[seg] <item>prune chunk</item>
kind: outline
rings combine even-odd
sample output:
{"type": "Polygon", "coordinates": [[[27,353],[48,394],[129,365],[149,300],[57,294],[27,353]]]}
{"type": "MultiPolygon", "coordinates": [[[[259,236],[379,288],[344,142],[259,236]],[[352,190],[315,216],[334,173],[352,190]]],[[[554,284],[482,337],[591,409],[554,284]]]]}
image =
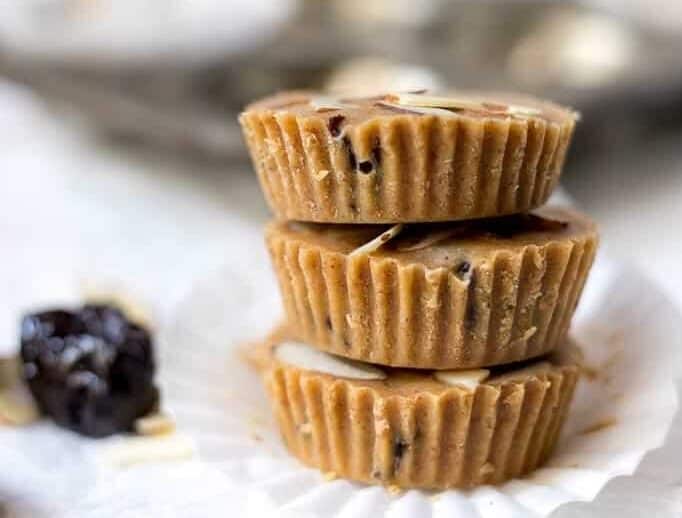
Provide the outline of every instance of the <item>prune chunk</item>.
{"type": "Polygon", "coordinates": [[[342,127],[345,121],[345,116],[338,114],[329,118],[328,123],[328,127],[331,135],[335,138],[340,137],[342,133],[342,127]]]}
{"type": "Polygon", "coordinates": [[[152,411],[158,404],[159,393],[153,382],[155,368],[152,339],[148,331],[128,321],[123,313],[116,308],[104,305],[87,305],[76,311],[54,310],[27,315],[21,323],[21,353],[26,381],[42,412],[51,417],[59,425],[88,436],[101,437],[132,429],[135,419],[152,411]]]}

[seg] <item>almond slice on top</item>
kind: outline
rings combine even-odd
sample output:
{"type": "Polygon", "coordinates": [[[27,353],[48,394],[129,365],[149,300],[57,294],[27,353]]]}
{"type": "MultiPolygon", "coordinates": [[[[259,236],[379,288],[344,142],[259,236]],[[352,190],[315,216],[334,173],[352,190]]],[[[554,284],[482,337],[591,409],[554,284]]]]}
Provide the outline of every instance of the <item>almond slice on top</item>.
{"type": "Polygon", "coordinates": [[[369,254],[377,250],[387,242],[397,236],[402,230],[405,225],[401,223],[393,226],[388,229],[375,238],[352,251],[348,256],[354,256],[366,254],[369,254]]]}
{"type": "Polygon", "coordinates": [[[473,391],[478,385],[489,377],[490,373],[489,369],[471,369],[469,370],[455,370],[435,371],[434,376],[437,380],[449,385],[454,386],[462,387],[473,391]]]}

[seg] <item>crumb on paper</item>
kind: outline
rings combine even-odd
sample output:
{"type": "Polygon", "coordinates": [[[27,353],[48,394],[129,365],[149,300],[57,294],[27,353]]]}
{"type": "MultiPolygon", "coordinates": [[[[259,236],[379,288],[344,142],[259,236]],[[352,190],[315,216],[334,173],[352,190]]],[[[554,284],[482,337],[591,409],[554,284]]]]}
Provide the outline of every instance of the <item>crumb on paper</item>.
{"type": "Polygon", "coordinates": [[[40,413],[34,401],[27,388],[21,384],[15,384],[13,387],[0,390],[0,424],[12,426],[23,426],[32,423],[39,419],[40,413]]]}
{"type": "Polygon", "coordinates": [[[586,363],[581,364],[581,370],[585,378],[590,381],[597,381],[600,377],[598,368],[591,366],[586,363]]]}
{"type": "Polygon", "coordinates": [[[250,414],[248,417],[248,424],[253,427],[257,427],[256,428],[264,426],[267,422],[266,418],[259,414],[250,414]]]}
{"type": "Polygon", "coordinates": [[[17,355],[5,356],[0,357],[0,389],[14,386],[20,379],[20,375],[21,367],[19,359],[17,355]]]}
{"type": "MultiPolygon", "coordinates": [[[[607,385],[614,381],[613,368],[622,362],[624,349],[624,333],[619,330],[614,332],[609,332],[603,342],[605,346],[606,357],[602,359],[589,362],[584,359],[580,362],[581,373],[585,380],[589,382],[598,382],[602,384],[607,385]]],[[[583,344],[578,344],[582,350],[586,349],[583,344]]]]}
{"type": "Polygon", "coordinates": [[[612,370],[622,359],[622,350],[617,350],[611,354],[602,362],[598,365],[591,365],[584,362],[581,365],[581,371],[585,379],[590,382],[600,383],[604,385],[608,385],[614,382],[614,376],[612,370]]]}
{"type": "Polygon", "coordinates": [[[619,329],[612,331],[607,338],[606,343],[609,347],[616,347],[621,351],[623,347],[625,342],[625,334],[623,330],[619,329]]]}
{"type": "Polygon", "coordinates": [[[601,364],[601,369],[606,370],[610,369],[616,365],[622,360],[623,352],[622,347],[613,351],[605,361],[601,364]]]}
{"type": "Polygon", "coordinates": [[[186,435],[177,433],[155,436],[134,436],[126,437],[104,446],[97,452],[97,459],[102,466],[113,468],[124,468],[143,463],[174,461],[191,459],[195,455],[196,447],[193,441],[186,435]]]}
{"type": "Polygon", "coordinates": [[[253,432],[250,435],[251,439],[256,442],[263,442],[263,438],[260,434],[253,432]]]}
{"type": "Polygon", "coordinates": [[[388,493],[392,496],[397,496],[403,493],[403,489],[397,485],[395,484],[391,484],[385,487],[388,493]]]}
{"type": "Polygon", "coordinates": [[[585,435],[598,432],[605,429],[617,424],[617,419],[613,417],[607,417],[594,423],[579,431],[579,435],[585,435]]]}
{"type": "MultiPolygon", "coordinates": [[[[262,366],[262,362],[256,353],[257,344],[251,341],[241,344],[236,347],[236,353],[239,360],[247,365],[248,367],[258,371],[262,366]]],[[[225,394],[229,396],[234,395],[226,391],[225,394]]]]}
{"type": "MultiPolygon", "coordinates": [[[[256,340],[252,339],[237,343],[233,348],[238,360],[244,363],[251,369],[259,373],[262,373],[267,370],[270,364],[269,354],[264,354],[265,346],[269,347],[272,343],[276,343],[283,337],[285,326],[279,325],[265,337],[256,340]]],[[[227,397],[240,397],[239,393],[225,389],[225,393],[227,397]]]]}
{"type": "Polygon", "coordinates": [[[323,473],[323,477],[325,481],[332,481],[338,478],[338,476],[336,472],[330,471],[329,472],[325,472],[323,473]]]}
{"type": "Polygon", "coordinates": [[[172,433],[175,429],[175,422],[169,415],[162,413],[155,413],[136,419],[134,423],[134,429],[139,435],[148,436],[164,435],[172,433]]]}

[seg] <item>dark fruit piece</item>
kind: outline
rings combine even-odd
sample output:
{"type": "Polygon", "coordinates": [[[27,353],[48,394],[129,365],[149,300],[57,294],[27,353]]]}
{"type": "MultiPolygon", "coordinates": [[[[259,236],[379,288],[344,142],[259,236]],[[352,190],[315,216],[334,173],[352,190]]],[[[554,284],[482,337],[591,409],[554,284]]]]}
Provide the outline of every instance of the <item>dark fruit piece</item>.
{"type": "Polygon", "coordinates": [[[350,167],[353,171],[357,166],[357,159],[353,149],[352,142],[348,136],[343,136],[342,143],[346,150],[350,167]]]}
{"type": "Polygon", "coordinates": [[[57,424],[88,436],[100,437],[132,429],[135,419],[150,412],[157,406],[159,394],[153,382],[154,371],[153,344],[148,331],[128,321],[118,309],[103,305],[87,305],[77,311],[54,310],[28,315],[21,322],[21,353],[26,381],[42,412],[53,418],[57,424]]]}
{"type": "Polygon", "coordinates": [[[469,280],[467,300],[465,315],[465,326],[468,330],[472,330],[476,326],[477,315],[476,298],[477,300],[476,292],[477,278],[474,270],[469,269],[469,280]]]}
{"type": "Polygon", "coordinates": [[[367,160],[369,161],[362,161],[358,163],[357,167],[358,171],[362,173],[367,174],[371,173],[374,169],[374,165],[371,161],[367,160]]]}
{"type": "Polygon", "coordinates": [[[398,473],[403,457],[409,448],[410,444],[401,438],[397,438],[393,444],[394,456],[393,471],[394,475],[398,473]]]}
{"type": "Polygon", "coordinates": [[[340,136],[342,132],[342,126],[345,121],[345,116],[338,114],[331,117],[328,122],[328,126],[330,133],[332,137],[336,138],[340,136]]]}
{"type": "Polygon", "coordinates": [[[469,261],[463,260],[455,267],[455,273],[457,277],[461,280],[465,281],[470,279],[472,273],[471,270],[472,265],[469,261]]]}

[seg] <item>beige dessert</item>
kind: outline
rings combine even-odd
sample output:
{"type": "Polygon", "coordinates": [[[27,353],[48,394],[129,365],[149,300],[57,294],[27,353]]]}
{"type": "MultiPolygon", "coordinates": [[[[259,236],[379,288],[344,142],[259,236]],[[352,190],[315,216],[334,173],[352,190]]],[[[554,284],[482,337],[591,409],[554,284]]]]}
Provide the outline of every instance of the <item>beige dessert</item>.
{"type": "Polygon", "coordinates": [[[369,98],[338,99],[307,92],[290,92],[276,95],[248,106],[240,118],[247,145],[268,203],[278,218],[304,221],[338,223],[373,223],[447,221],[496,216],[527,211],[544,204],[558,181],[577,117],[575,112],[557,105],[522,96],[461,93],[440,97],[421,92],[388,94],[369,98]]]}
{"type": "Polygon", "coordinates": [[[567,209],[543,208],[531,214],[465,222],[394,226],[305,224],[290,222],[272,222],[266,230],[266,240],[279,281],[288,323],[294,336],[318,348],[342,356],[383,365],[436,369],[480,367],[525,360],[552,351],[564,338],[594,257],[598,239],[594,224],[585,216],[567,209]]]}
{"type": "Polygon", "coordinates": [[[567,414],[579,373],[577,349],[569,345],[542,360],[496,368],[459,371],[422,371],[379,367],[340,358],[292,340],[287,332],[280,328],[262,345],[249,349],[249,354],[262,372],[285,444],[294,455],[306,464],[342,477],[374,484],[396,485],[402,488],[452,488],[499,482],[531,471],[546,459],[554,447],[567,414]]]}

